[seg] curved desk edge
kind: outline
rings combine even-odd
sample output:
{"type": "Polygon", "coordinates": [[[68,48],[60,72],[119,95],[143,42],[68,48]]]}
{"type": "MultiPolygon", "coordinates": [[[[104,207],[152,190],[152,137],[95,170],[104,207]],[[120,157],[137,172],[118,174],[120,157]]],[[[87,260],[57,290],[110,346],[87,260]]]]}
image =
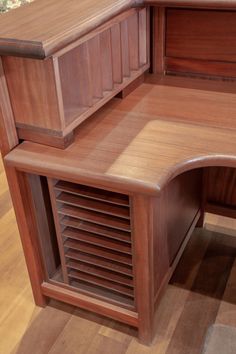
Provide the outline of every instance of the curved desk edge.
{"type": "Polygon", "coordinates": [[[91,185],[95,185],[99,187],[108,189],[112,186],[116,189],[124,192],[146,194],[155,196],[159,196],[165,187],[176,177],[184,173],[199,168],[214,167],[229,167],[236,168],[236,155],[222,155],[216,154],[195,156],[190,159],[181,160],[176,164],[169,167],[160,177],[156,184],[143,181],[144,180],[133,179],[117,176],[91,172],[77,168],[62,168],[62,165],[43,162],[37,154],[33,153],[30,154],[17,148],[16,148],[5,157],[5,165],[14,167],[23,172],[34,173],[54,178],[58,178],[58,177],[78,183],[91,185]]]}

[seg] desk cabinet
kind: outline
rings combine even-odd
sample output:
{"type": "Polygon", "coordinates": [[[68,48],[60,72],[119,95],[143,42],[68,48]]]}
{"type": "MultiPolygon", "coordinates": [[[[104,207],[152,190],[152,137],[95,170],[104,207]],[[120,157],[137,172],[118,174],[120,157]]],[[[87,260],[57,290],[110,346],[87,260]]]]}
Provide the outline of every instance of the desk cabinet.
{"type": "Polygon", "coordinates": [[[235,22],[236,1],[228,1],[225,8],[221,1],[167,1],[105,0],[99,1],[39,0],[10,14],[5,14],[0,23],[0,127],[1,147],[35,301],[38,306],[46,306],[48,299],[56,299],[137,327],[139,339],[147,345],[152,342],[155,327],[154,320],[159,300],[180,258],[195,227],[202,226],[205,211],[236,217],[235,173],[236,163],[235,87],[234,83],[236,55],[234,44],[236,35],[235,22]],[[204,76],[205,80],[194,82],[185,76],[204,76]]]}

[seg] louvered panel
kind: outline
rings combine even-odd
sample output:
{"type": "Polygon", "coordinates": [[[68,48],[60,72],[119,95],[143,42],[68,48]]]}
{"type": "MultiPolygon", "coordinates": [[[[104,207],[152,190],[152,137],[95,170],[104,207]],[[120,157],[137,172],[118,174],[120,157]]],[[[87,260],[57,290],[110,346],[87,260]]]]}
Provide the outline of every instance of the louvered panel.
{"type": "Polygon", "coordinates": [[[80,251],[78,252],[72,249],[68,249],[65,255],[68,260],[76,260],[84,262],[90,264],[99,266],[105,269],[109,269],[118,273],[124,274],[125,275],[132,276],[132,266],[126,265],[127,264],[122,264],[113,260],[110,260],[102,258],[96,256],[81,252],[80,251]]]}
{"type": "Polygon", "coordinates": [[[88,244],[83,242],[72,240],[67,239],[64,244],[65,248],[70,248],[76,250],[80,250],[87,253],[96,255],[104,258],[113,260],[114,259],[118,262],[129,265],[132,265],[132,260],[130,256],[122,253],[111,250],[107,250],[101,247],[100,247],[93,245],[88,244]]]}
{"type": "Polygon", "coordinates": [[[125,243],[111,239],[105,238],[104,237],[79,230],[68,227],[62,233],[62,235],[66,238],[73,239],[91,244],[104,247],[105,248],[109,249],[114,250],[128,254],[132,254],[131,246],[125,243]]]}
{"type": "Polygon", "coordinates": [[[87,264],[82,262],[72,260],[68,260],[67,265],[68,268],[77,270],[86,273],[93,275],[122,284],[132,287],[133,287],[133,281],[132,277],[124,276],[114,272],[110,270],[104,269],[98,266],[90,265],[87,264]]]}
{"type": "Polygon", "coordinates": [[[81,208],[98,212],[114,216],[117,216],[121,218],[129,219],[129,208],[121,206],[115,205],[111,205],[105,202],[95,201],[97,200],[92,200],[63,192],[57,197],[57,201],[63,203],[81,208]]]}
{"type": "Polygon", "coordinates": [[[130,232],[127,232],[119,230],[113,229],[110,227],[108,227],[84,221],[80,221],[76,220],[73,224],[63,218],[60,223],[65,226],[71,226],[76,229],[85,231],[106,237],[122,241],[127,243],[131,243],[131,237],[130,232]]]}
{"type": "Polygon", "coordinates": [[[122,219],[110,216],[103,214],[99,214],[95,212],[90,211],[72,207],[73,206],[69,206],[64,205],[64,206],[59,208],[58,213],[63,215],[67,218],[61,222],[64,222],[62,223],[69,226],[76,227],[75,225],[79,223],[77,219],[86,221],[100,225],[107,226],[115,229],[119,229],[123,231],[131,231],[130,227],[130,223],[129,220],[122,219]]]}
{"type": "Polygon", "coordinates": [[[106,301],[109,299],[110,301],[111,302],[120,306],[133,310],[134,307],[133,302],[133,298],[127,296],[123,294],[118,293],[108,289],[100,287],[100,286],[85,282],[81,280],[75,279],[71,279],[71,286],[75,287],[73,289],[78,288],[83,292],[87,293],[88,294],[96,294],[96,298],[97,297],[106,301]]]}
{"type": "Polygon", "coordinates": [[[128,196],[121,194],[98,189],[89,187],[87,186],[76,184],[64,181],[60,181],[55,185],[55,189],[57,190],[66,192],[96,200],[106,201],[108,203],[116,204],[118,205],[129,206],[129,200],[128,196]]]}
{"type": "Polygon", "coordinates": [[[134,308],[134,291],[132,245],[132,238],[130,216],[130,205],[128,196],[122,194],[91,187],[63,181],[51,181],[49,184],[52,203],[55,207],[59,247],[60,245],[61,249],[60,253],[63,258],[62,265],[64,278],[64,282],[83,291],[91,292],[91,295],[98,297],[104,296],[112,302],[117,301],[125,306],[128,304],[134,308]]]}
{"type": "Polygon", "coordinates": [[[69,278],[81,280],[85,282],[100,286],[101,287],[123,294],[130,297],[133,297],[133,289],[129,287],[127,287],[118,283],[112,282],[112,281],[101,278],[100,279],[97,275],[95,276],[75,270],[69,270],[68,273],[69,278]]]}

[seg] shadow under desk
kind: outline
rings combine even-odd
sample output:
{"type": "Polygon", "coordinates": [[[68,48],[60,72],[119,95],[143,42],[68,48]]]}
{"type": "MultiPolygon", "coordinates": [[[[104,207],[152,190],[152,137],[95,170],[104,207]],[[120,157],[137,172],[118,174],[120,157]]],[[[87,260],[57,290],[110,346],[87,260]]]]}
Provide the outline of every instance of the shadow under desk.
{"type": "Polygon", "coordinates": [[[30,240],[40,259],[43,278],[41,289],[43,296],[67,302],[129,324],[138,328],[140,341],[150,344],[154,331],[154,316],[160,296],[169,280],[195,227],[203,225],[204,213],[208,211],[236,218],[236,180],[235,176],[236,158],[236,102],[233,85],[228,85],[228,92],[221,92],[221,82],[202,82],[195,79],[195,88],[188,88],[188,81],[182,78],[169,77],[165,80],[154,76],[147,76],[146,81],[128,96],[122,100],[115,98],[86,121],[77,129],[74,142],[64,150],[25,141],[6,156],[5,161],[9,169],[16,167],[21,196],[27,193],[30,197],[24,207],[32,220],[30,240]]]}

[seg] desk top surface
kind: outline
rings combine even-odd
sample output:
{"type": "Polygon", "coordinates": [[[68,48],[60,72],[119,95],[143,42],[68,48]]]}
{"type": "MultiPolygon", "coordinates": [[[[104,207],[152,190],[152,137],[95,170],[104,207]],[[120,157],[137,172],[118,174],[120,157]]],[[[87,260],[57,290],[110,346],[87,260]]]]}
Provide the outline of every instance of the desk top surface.
{"type": "Polygon", "coordinates": [[[97,1],[93,0],[34,0],[33,2],[8,12],[0,15],[0,55],[11,55],[31,57],[41,59],[46,57],[94,29],[101,24],[123,11],[132,7],[137,6],[149,5],[183,7],[213,8],[224,9],[236,9],[236,0],[101,0],[97,1]]]}
{"type": "Polygon", "coordinates": [[[7,163],[24,170],[54,177],[58,177],[74,181],[131,192],[142,192],[157,195],[171,179],[183,172],[194,168],[210,166],[223,166],[236,167],[236,99],[234,93],[223,93],[210,91],[144,83],[124,100],[114,99],[79,128],[75,142],[65,150],[61,150],[29,142],[24,142],[11,152],[6,158],[7,163]],[[204,125],[200,124],[204,118],[204,125]]]}

